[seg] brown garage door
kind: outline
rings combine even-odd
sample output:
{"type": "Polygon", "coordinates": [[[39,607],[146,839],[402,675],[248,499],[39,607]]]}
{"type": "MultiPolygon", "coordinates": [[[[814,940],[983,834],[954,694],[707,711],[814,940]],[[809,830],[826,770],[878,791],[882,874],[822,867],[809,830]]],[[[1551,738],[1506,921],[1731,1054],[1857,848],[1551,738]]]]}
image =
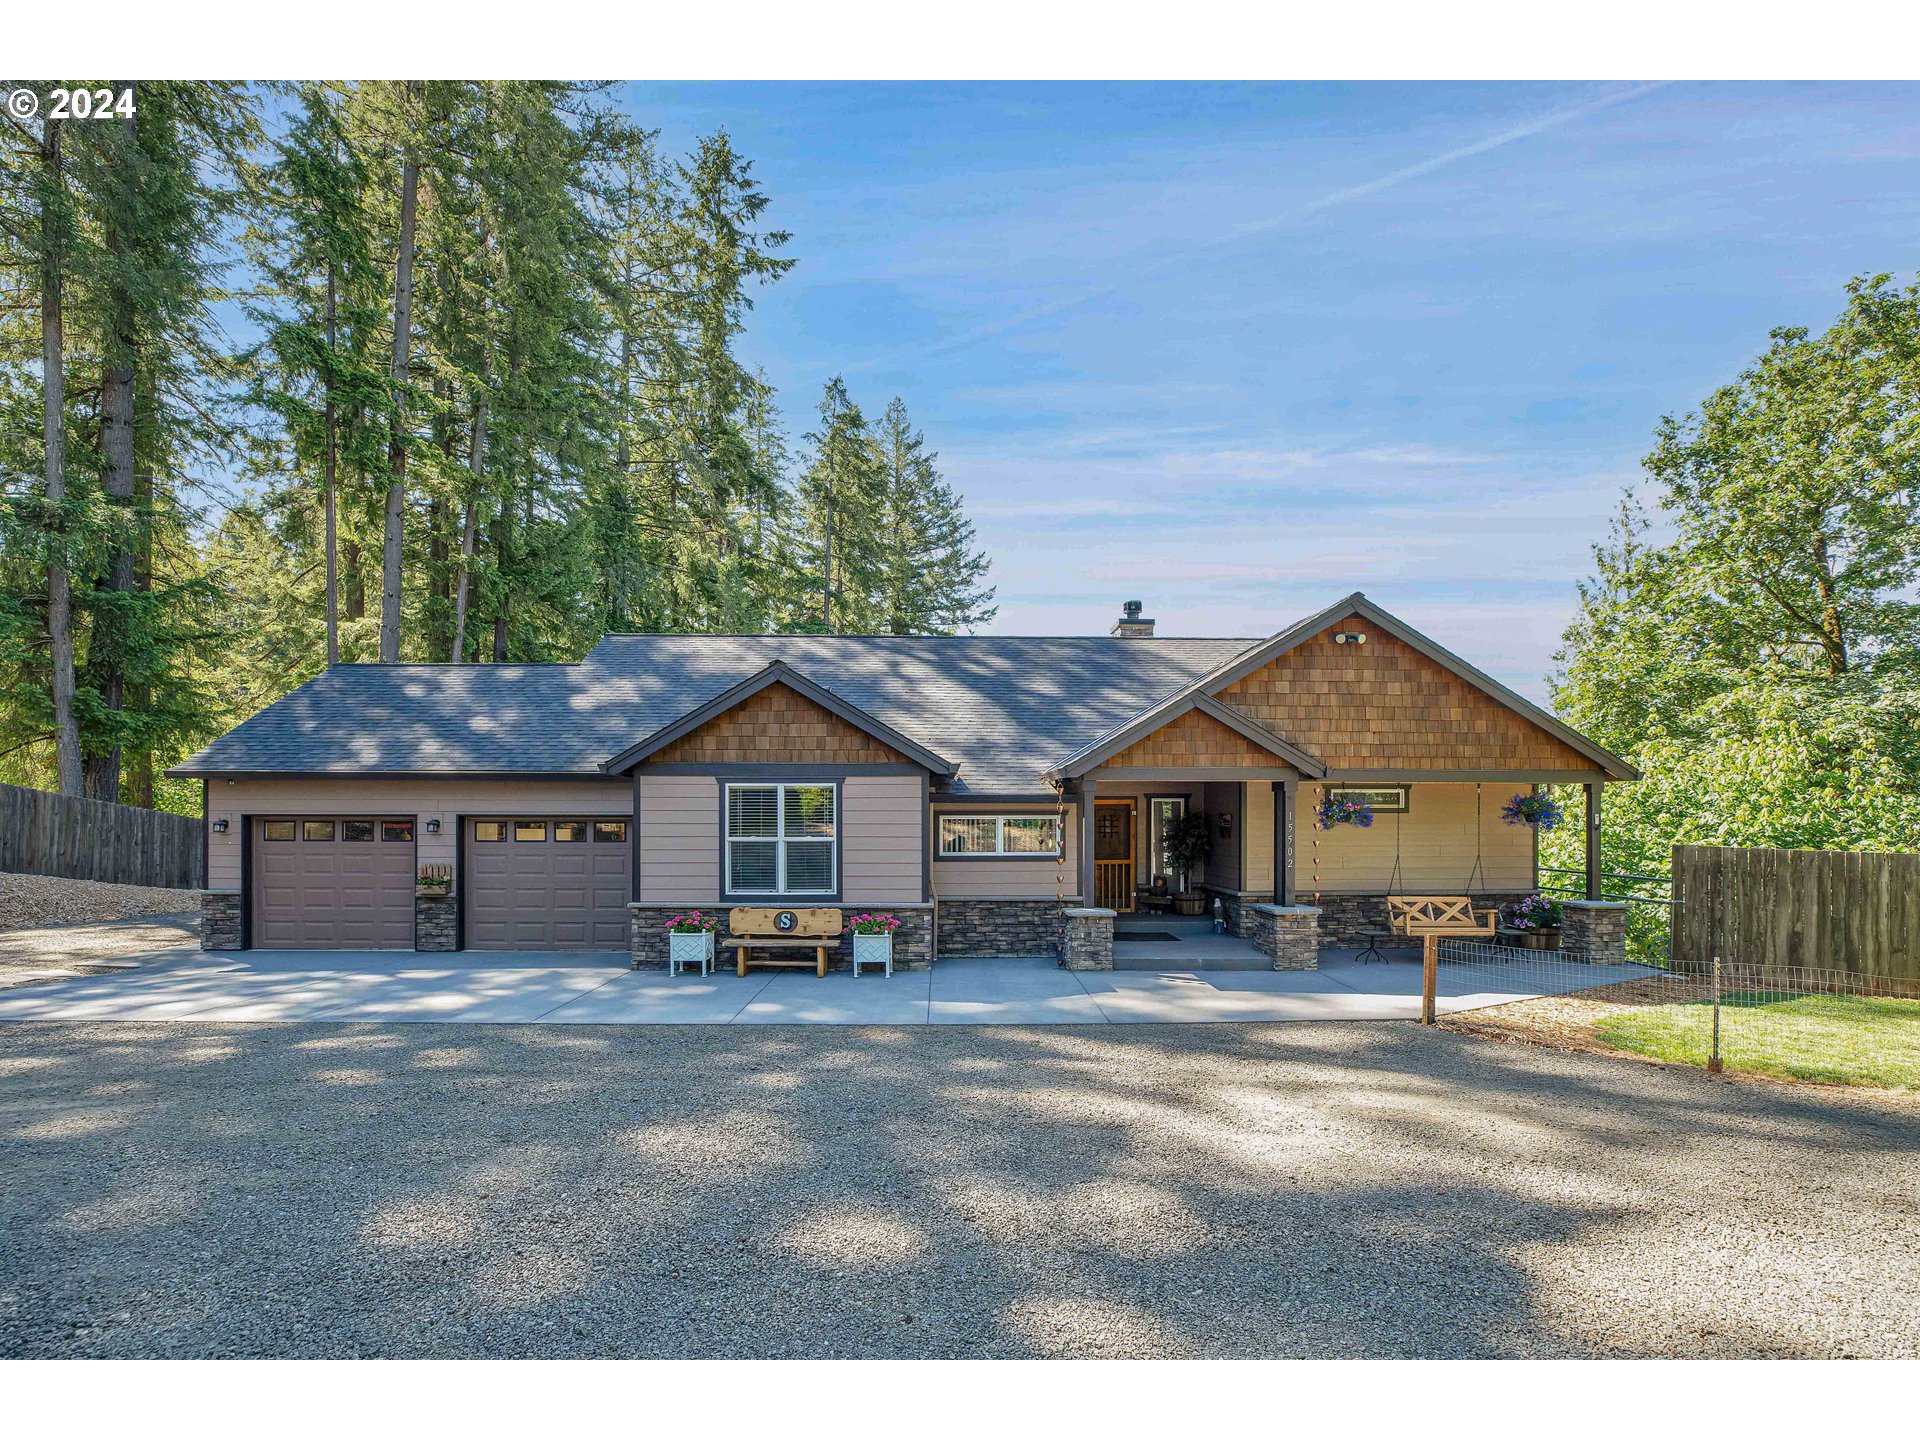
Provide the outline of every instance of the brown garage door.
{"type": "Polygon", "coordinates": [[[626,950],[631,857],[626,821],[560,817],[517,817],[466,821],[466,945],[476,949],[582,950],[626,950]]]}
{"type": "Polygon", "coordinates": [[[415,821],[411,818],[266,817],[252,820],[253,946],[270,949],[410,949],[414,948],[415,821]]]}

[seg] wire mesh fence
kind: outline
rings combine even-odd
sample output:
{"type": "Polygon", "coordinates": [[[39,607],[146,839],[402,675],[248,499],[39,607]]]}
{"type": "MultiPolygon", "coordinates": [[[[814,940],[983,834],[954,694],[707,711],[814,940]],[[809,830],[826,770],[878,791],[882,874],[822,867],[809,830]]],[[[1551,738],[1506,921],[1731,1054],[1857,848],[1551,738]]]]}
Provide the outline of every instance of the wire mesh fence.
{"type": "Polygon", "coordinates": [[[1643,964],[1593,965],[1556,951],[1440,939],[1425,979],[1434,1013],[1470,1019],[1478,1027],[1549,1042],[1560,1041],[1722,1072],[1920,1092],[1920,982],[1845,969],[1748,963],[1721,956],[1707,970],[1685,973],[1643,964]]]}

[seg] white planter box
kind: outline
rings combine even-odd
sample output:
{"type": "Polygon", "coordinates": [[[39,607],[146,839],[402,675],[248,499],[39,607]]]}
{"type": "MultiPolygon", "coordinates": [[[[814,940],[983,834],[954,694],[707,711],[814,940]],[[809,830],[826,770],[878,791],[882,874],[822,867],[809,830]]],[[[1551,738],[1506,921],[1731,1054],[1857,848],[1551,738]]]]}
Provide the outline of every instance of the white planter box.
{"type": "Polygon", "coordinates": [[[704,974],[709,972],[715,952],[715,932],[689,933],[675,933],[669,932],[669,973],[673,974],[685,966],[695,966],[704,974]]]}
{"type": "Polygon", "coordinates": [[[852,943],[853,973],[857,976],[863,966],[881,966],[888,975],[892,975],[893,935],[868,935],[855,933],[851,938],[852,943]]]}

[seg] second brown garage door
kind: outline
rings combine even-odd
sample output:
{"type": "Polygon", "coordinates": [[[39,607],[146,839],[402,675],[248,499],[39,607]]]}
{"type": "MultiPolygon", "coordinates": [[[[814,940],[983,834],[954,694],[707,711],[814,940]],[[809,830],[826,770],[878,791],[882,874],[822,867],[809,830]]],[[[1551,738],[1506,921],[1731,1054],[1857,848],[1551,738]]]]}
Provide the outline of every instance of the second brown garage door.
{"type": "Polygon", "coordinates": [[[583,950],[626,950],[627,932],[631,874],[627,821],[560,817],[467,820],[465,877],[467,946],[474,949],[583,950]]]}

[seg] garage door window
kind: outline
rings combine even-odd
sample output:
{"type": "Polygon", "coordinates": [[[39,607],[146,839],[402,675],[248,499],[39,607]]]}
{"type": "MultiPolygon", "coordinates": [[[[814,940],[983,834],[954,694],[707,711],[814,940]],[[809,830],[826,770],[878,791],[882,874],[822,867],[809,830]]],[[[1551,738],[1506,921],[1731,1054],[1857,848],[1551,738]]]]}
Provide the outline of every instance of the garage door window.
{"type": "Polygon", "coordinates": [[[335,822],[328,820],[308,820],[303,823],[303,839],[309,842],[329,842],[335,839],[335,822]]]}
{"type": "Polygon", "coordinates": [[[381,823],[382,840],[386,842],[412,843],[414,839],[414,822],[408,818],[399,820],[386,820],[381,823]]]}
{"type": "Polygon", "coordinates": [[[518,842],[544,842],[547,837],[547,825],[544,820],[536,821],[521,820],[514,823],[514,839],[518,842]]]}
{"type": "Polygon", "coordinates": [[[741,894],[825,895],[833,892],[837,839],[837,791],[833,785],[728,785],[726,796],[726,859],[728,892],[741,894]]]}
{"type": "Polygon", "coordinates": [[[375,839],[375,823],[370,820],[347,820],[342,822],[341,838],[346,842],[365,843],[373,843],[375,839]]]}
{"type": "Polygon", "coordinates": [[[587,827],[585,822],[565,821],[555,821],[554,826],[554,840],[563,843],[584,843],[587,839],[587,827]]]}
{"type": "Polygon", "coordinates": [[[272,842],[292,842],[295,838],[295,822],[288,820],[271,820],[263,823],[263,839],[272,842]]]}
{"type": "Polygon", "coordinates": [[[594,822],[594,837],[597,842],[617,843],[624,844],[627,839],[627,829],[626,822],[594,822]]]}
{"type": "Polygon", "coordinates": [[[503,842],[506,838],[506,823],[501,821],[476,821],[474,825],[474,837],[477,842],[503,842]]]}

